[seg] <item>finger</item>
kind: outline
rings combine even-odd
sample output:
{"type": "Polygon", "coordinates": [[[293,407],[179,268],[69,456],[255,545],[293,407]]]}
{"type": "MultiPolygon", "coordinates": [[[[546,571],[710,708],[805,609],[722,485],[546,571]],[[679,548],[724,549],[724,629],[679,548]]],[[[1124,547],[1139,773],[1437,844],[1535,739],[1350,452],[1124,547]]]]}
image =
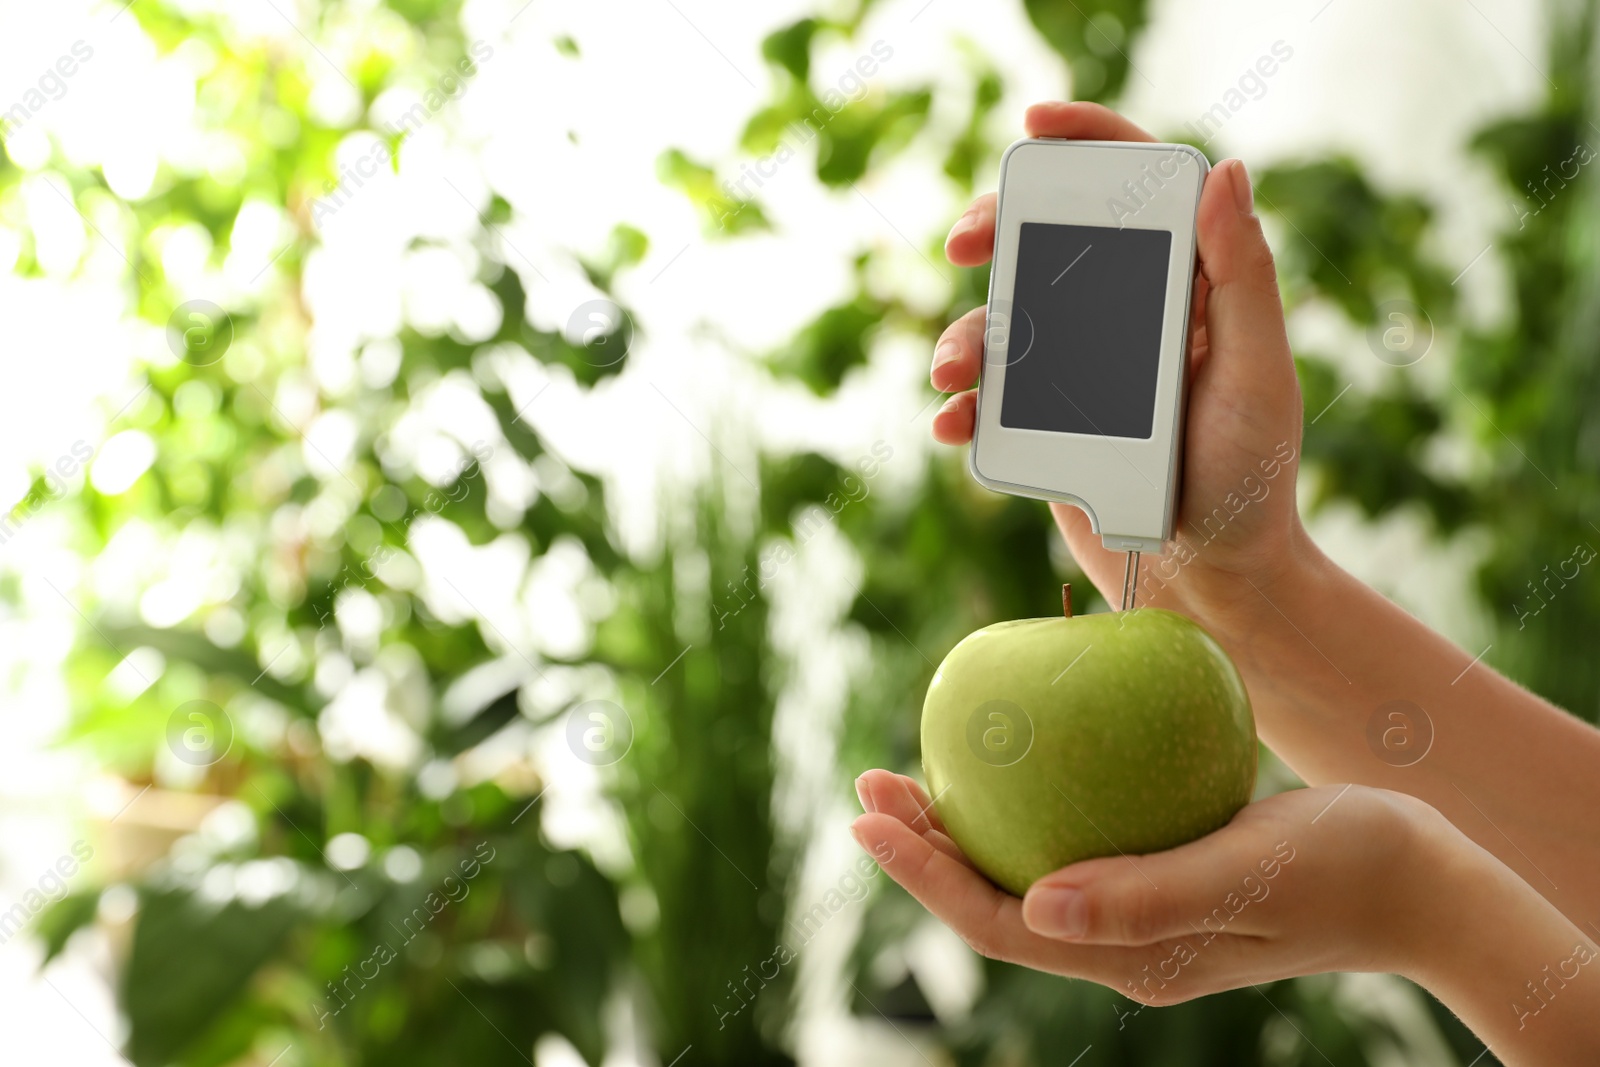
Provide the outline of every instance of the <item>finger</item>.
{"type": "Polygon", "coordinates": [[[1029,889],[1022,908],[1024,923],[1036,933],[1075,942],[1134,946],[1149,945],[1168,938],[1203,936],[1207,931],[1236,933],[1249,932],[1241,925],[1228,925],[1243,908],[1242,902],[1258,893],[1263,900],[1271,888],[1255,876],[1256,849],[1270,855],[1272,846],[1226,828],[1178,848],[1142,856],[1117,856],[1085,861],[1042,877],[1029,889]]]}
{"type": "Polygon", "coordinates": [[[972,388],[977,382],[983,351],[983,337],[987,306],[979,306],[966,313],[946,327],[935,349],[930,378],[934,387],[942,392],[950,393],[972,388]]]}
{"type": "Polygon", "coordinates": [[[1028,137],[1050,137],[1083,140],[1105,140],[1155,142],[1156,138],[1123,116],[1099,104],[1087,102],[1046,102],[1030,106],[1025,113],[1024,128],[1028,137]]]}
{"type": "Polygon", "coordinates": [[[953,226],[946,240],[945,249],[947,259],[954,265],[964,267],[979,266],[989,261],[993,252],[997,194],[989,193],[977,198],[953,226]]]}
{"type": "Polygon", "coordinates": [[[1216,381],[1209,387],[1233,398],[1230,403],[1240,411],[1258,410],[1262,403],[1278,408],[1285,388],[1294,389],[1294,375],[1274,261],[1256,214],[1249,175],[1240,160],[1225,160],[1207,176],[1198,211],[1197,240],[1201,270],[1207,285],[1205,305],[1208,354],[1199,373],[1216,381]]]}
{"type": "Polygon", "coordinates": [[[981,955],[1060,973],[1090,977],[1135,972],[1129,950],[1095,945],[1069,945],[1028,931],[1021,918],[1022,903],[989,883],[981,874],[946,855],[900,821],[881,813],[859,816],[851,829],[858,842],[872,854],[884,871],[981,955]]]}
{"type": "Polygon", "coordinates": [[[880,867],[984,956],[1001,950],[1000,929],[1004,928],[1004,944],[1035,940],[1039,949],[1049,948],[1047,940],[1027,931],[1020,919],[1020,901],[996,888],[974,869],[957,861],[902,821],[881,813],[860,816],[851,827],[856,840],[873,855],[880,867]]]}
{"type": "Polygon", "coordinates": [[[899,819],[920,833],[931,829],[948,834],[926,792],[910,777],[881,770],[873,770],[862,776],[868,783],[874,802],[873,811],[899,819]]]}
{"type": "Polygon", "coordinates": [[[856,780],[857,792],[865,812],[885,814],[904,823],[941,851],[970,868],[972,863],[949,836],[926,793],[912,778],[875,768],[866,772],[856,780]]]}
{"type": "Polygon", "coordinates": [[[1188,371],[1192,378],[1196,375],[1204,360],[1208,345],[1206,330],[1205,310],[1209,287],[1203,273],[1196,271],[1191,296],[1189,326],[1189,346],[1190,346],[1188,371]]]}
{"type": "Polygon", "coordinates": [[[977,397],[976,390],[956,394],[947,401],[934,416],[932,427],[933,437],[941,443],[952,445],[965,444],[972,439],[975,424],[977,397]]]}
{"type": "Polygon", "coordinates": [[[970,869],[977,870],[975,865],[946,833],[932,829],[922,832],[922,838],[944,853],[970,869]]]}

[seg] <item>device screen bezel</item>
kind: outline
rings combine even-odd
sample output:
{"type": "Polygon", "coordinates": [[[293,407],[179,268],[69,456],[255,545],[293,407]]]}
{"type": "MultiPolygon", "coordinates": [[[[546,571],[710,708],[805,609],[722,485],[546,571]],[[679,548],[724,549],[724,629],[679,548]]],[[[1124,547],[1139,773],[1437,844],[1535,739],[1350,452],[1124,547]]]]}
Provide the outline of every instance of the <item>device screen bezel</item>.
{"type": "Polygon", "coordinates": [[[1198,151],[1186,145],[1034,139],[1013,143],[1003,160],[980,389],[971,462],[974,475],[985,485],[1001,491],[1075,503],[1090,513],[1096,531],[1149,539],[1169,536],[1175,500],[1188,317],[1195,259],[1195,215],[1208,164],[1198,151]],[[1170,236],[1152,435],[1144,439],[1007,427],[999,422],[1010,343],[1010,307],[1021,227],[1026,222],[1165,230],[1170,236]]]}

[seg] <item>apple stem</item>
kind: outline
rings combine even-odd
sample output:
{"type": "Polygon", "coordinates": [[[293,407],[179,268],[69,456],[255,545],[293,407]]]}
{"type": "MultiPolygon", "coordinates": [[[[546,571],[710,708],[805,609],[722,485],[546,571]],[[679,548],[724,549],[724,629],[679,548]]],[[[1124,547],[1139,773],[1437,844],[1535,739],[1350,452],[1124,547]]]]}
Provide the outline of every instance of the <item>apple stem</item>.
{"type": "Polygon", "coordinates": [[[1071,594],[1071,588],[1070,583],[1063,583],[1062,588],[1062,601],[1063,617],[1069,619],[1072,617],[1071,594]]]}

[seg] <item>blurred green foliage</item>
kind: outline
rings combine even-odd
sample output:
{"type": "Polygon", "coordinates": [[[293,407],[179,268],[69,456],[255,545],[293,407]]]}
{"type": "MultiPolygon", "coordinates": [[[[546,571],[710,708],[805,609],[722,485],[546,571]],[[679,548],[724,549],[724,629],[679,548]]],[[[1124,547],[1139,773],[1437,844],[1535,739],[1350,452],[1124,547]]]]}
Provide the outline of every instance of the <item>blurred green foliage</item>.
{"type": "MultiPolygon", "coordinates": [[[[229,607],[244,623],[236,640],[197,620],[162,629],[94,603],[68,672],[76,719],[69,739],[137,786],[148,785],[172,708],[204,698],[249,725],[196,789],[246,806],[252,831],[228,843],[196,837],[138,877],[139,912],[120,974],[130,1059],[139,1067],[281,1061],[288,1064],[526,1063],[539,1036],[559,1033],[595,1065],[607,1049],[607,1005],[628,999],[661,1063],[789,1063],[794,1013],[792,968],[749,980],[785,938],[806,843],[775,827],[773,717],[788,667],[772,646],[758,546],[797,541],[796,520],[854,473],[820,454],[763,456],[754,518],[733,514],[719,477],[680,512],[681,535],[657,559],[635,560],[614,542],[602,483],[559,462],[519,413],[483,353],[513,343],[591,387],[627,368],[616,332],[576,345],[526,321],[524,284],[488,235],[512,210],[497,198],[482,208],[481,275],[503,316],[485,343],[405,328],[397,376],[318,403],[350,412],[361,429],[353,458],[335,477],[315,469],[271,398],[304,382],[308,316],[297,300],[299,271],[316,240],[308,205],[338,178],[333,151],[347,132],[314,119],[301,61],[238,46],[213,22],[181,5],[145,0],[131,12],[162,51],[201,40],[218,58],[200,84],[197,121],[246,154],[245,181],[177,174],[139,203],[117,201],[98,173],[61,169],[80,207],[109,209],[126,236],[139,315],[159,325],[184,298],[163,275],[158,237],[175,224],[198,223],[221,253],[247,198],[285,205],[297,235],[278,263],[287,280],[258,306],[232,309],[237,359],[151,370],[149,391],[125,418],[158,442],[156,465],[131,491],[110,499],[85,488],[74,549],[90,557],[135,523],[168,537],[226,532],[246,565],[229,607]],[[558,725],[580,695],[551,712],[528,700],[525,686],[546,670],[597,671],[630,717],[632,748],[601,776],[623,824],[631,861],[617,870],[542,838],[543,779],[529,768],[466,785],[327,754],[316,727],[330,700],[313,666],[336,653],[389,679],[436,769],[525,724],[558,725]],[[438,619],[400,569],[373,568],[375,557],[409,560],[409,522],[424,512],[456,524],[474,545],[513,535],[538,555],[561,543],[579,545],[614,599],[583,656],[535,665],[491,629],[438,619]],[[419,392],[450,374],[471,376],[517,457],[536,464],[543,492],[513,524],[492,520],[476,469],[441,487],[384,464],[384,439],[419,392]],[[161,679],[130,702],[108,689],[105,677],[136,646],[166,657],[161,679]],[[377,645],[357,648],[325,623],[359,592],[384,619],[377,645]],[[533,673],[449,714],[442,696],[494,663],[533,673]],[[328,843],[344,833],[370,841],[372,861],[336,870],[328,843]],[[435,908],[450,878],[471,892],[435,908]],[[298,667],[264,672],[284,647],[298,667]],[[334,533],[306,536],[309,514],[334,533]]],[[[1365,329],[1395,297],[1424,308],[1451,363],[1444,392],[1398,366],[1375,389],[1349,392],[1334,360],[1302,352],[1313,503],[1350,502],[1372,517],[1419,510],[1440,536],[1480,530],[1491,545],[1476,578],[1498,628],[1489,660],[1582,715],[1596,716],[1600,669],[1585,645],[1600,619],[1600,586],[1580,583],[1529,617],[1530,584],[1600,531],[1590,524],[1600,439],[1594,182],[1585,174],[1536,204],[1526,193],[1589,137],[1589,8],[1559,12],[1552,34],[1552,94],[1540,111],[1484,129],[1472,146],[1523,204],[1495,243],[1511,282],[1512,314],[1491,326],[1463,313],[1426,197],[1378,190],[1348,158],[1308,160],[1260,176],[1261,206],[1284,223],[1280,259],[1288,307],[1324,301],[1365,329]],[[1462,469],[1435,461],[1440,446],[1465,439],[1478,460],[1462,469]]],[[[968,1019],[941,1026],[899,954],[922,914],[904,893],[879,881],[849,965],[853,1010],[926,1035],[961,1064],[1369,1064],[1398,1040],[1382,1021],[1353,1011],[1328,978],[1284,982],[1145,1012],[1118,993],[985,961],[983,992],[968,1019]]],[[[1061,556],[1043,507],[979,491],[953,456],[930,463],[915,494],[829,510],[865,568],[847,623],[870,640],[872,669],[854,685],[839,742],[839,789],[868,764],[916,771],[919,701],[938,658],[968,631],[996,620],[1054,613],[1061,579],[1091,588],[1061,556]]],[[[736,159],[793,150],[785,138],[811,124],[805,155],[819,183],[847,190],[915,145],[933,148],[951,193],[965,198],[988,184],[1013,129],[995,113],[1005,80],[1001,63],[959,43],[972,89],[956,119],[930,126],[935,86],[854,91],[813,59],[824,43],[858,40],[866,3],[847,15],[804,18],[768,36],[762,50],[773,87],[722,162],[664,152],[657,175],[701,210],[707,236],[729,241],[774,229],[736,159]]],[[[913,307],[867,283],[873,252],[856,260],[856,291],[763,358],[772,376],[828,397],[868,362],[879,329],[911,330],[928,338],[985,297],[986,270],[956,271],[947,307],[913,307]]],[[[1070,67],[1076,97],[1112,101],[1138,72],[1129,61],[1148,16],[1143,0],[1025,0],[1030,21],[1070,67]]],[[[465,52],[455,0],[388,0],[389,45],[365,44],[351,67],[365,105],[402,72],[446,68],[465,52]]],[[[647,254],[649,234],[622,223],[584,272],[602,292],[647,254]]],[[[98,888],[68,896],[38,926],[52,955],[95,915],[98,888]]],[[[1436,1029],[1466,1064],[1479,1047],[1435,1004],[1436,1029]]],[[[21,173],[0,162],[0,210],[11,211],[21,173]]],[[[585,43],[562,36],[552,54],[582,63],[585,43]]],[[[36,270],[26,243],[17,270],[36,270]]]]}
{"type": "Polygon", "coordinates": [[[1594,339],[1597,200],[1589,164],[1600,141],[1592,100],[1594,5],[1551,5],[1550,92],[1539,110],[1490,124],[1469,145],[1498,179],[1506,209],[1491,228],[1493,250],[1505,269],[1510,311],[1496,320],[1461,305],[1459,277],[1482,263],[1442,263],[1430,236],[1433,213],[1415,196],[1377,196],[1347,163],[1278,169],[1260,183],[1289,227],[1298,267],[1285,287],[1288,304],[1333,300],[1360,325],[1382,330],[1392,324],[1373,315],[1383,301],[1408,300],[1431,322],[1436,338],[1432,359],[1449,359],[1443,391],[1422,386],[1417,367],[1395,367],[1374,392],[1354,391],[1328,408],[1345,385],[1326,362],[1301,354],[1307,415],[1326,411],[1305,437],[1318,501],[1347,500],[1375,519],[1400,511],[1423,514],[1442,537],[1470,530],[1487,542],[1475,585],[1496,626],[1488,662],[1590,722],[1600,716],[1600,665],[1584,650],[1600,614],[1600,590],[1566,566],[1579,546],[1600,547],[1600,531],[1593,523],[1600,494],[1600,425],[1594,413],[1600,394],[1600,363],[1594,339]],[[1472,462],[1444,459],[1465,452],[1472,462]]]}

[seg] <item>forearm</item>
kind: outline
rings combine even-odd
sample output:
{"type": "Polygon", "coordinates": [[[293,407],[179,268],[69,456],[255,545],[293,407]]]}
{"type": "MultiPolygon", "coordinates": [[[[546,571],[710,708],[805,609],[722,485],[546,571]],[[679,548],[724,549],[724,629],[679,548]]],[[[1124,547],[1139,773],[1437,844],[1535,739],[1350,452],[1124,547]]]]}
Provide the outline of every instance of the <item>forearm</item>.
{"type": "Polygon", "coordinates": [[[1396,969],[1431,991],[1473,1030],[1508,1067],[1593,1064],[1600,1053],[1600,951],[1594,940],[1502,864],[1466,840],[1445,843],[1443,848],[1424,849],[1412,900],[1418,929],[1395,932],[1413,942],[1412,957],[1396,969]]]}
{"type": "Polygon", "coordinates": [[[1340,569],[1303,538],[1294,564],[1272,583],[1248,582],[1213,628],[1245,675],[1262,739],[1308,783],[1355,782],[1406,792],[1425,800],[1580,924],[1600,917],[1600,824],[1592,817],[1600,805],[1600,732],[1512,683],[1340,569]]]}

